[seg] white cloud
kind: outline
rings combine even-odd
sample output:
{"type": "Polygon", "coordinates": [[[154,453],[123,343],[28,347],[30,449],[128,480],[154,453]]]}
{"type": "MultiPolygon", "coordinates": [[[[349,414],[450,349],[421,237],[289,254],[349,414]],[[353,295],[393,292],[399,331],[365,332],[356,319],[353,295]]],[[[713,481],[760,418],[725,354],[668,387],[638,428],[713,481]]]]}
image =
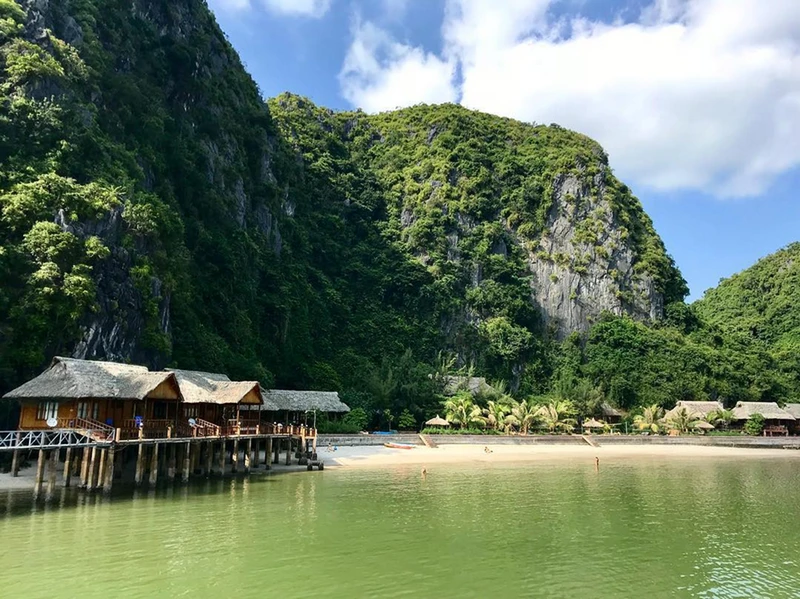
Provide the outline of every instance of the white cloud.
{"type": "MultiPolygon", "coordinates": [[[[528,121],[555,122],[595,137],[609,152],[613,166],[625,180],[659,189],[696,189],[728,197],[760,194],[778,174],[800,165],[800,5],[797,0],[655,0],[634,23],[601,23],[573,15],[554,21],[549,10],[557,0],[505,0],[502,11],[496,10],[497,0],[448,0],[442,31],[444,48],[441,58],[404,45],[403,52],[370,62],[374,48],[361,44],[361,62],[372,67],[361,71],[359,86],[345,86],[345,97],[371,111],[419,101],[412,93],[397,93],[397,71],[435,73],[454,72],[453,65],[461,66],[461,79],[456,87],[463,105],[528,121]]],[[[383,47],[397,44],[384,33],[383,47]]],[[[357,30],[350,54],[360,39],[357,30]]]]}
{"type": "Polygon", "coordinates": [[[369,22],[356,21],[353,27],[353,40],[348,51],[339,77],[344,97],[353,104],[369,112],[375,112],[420,103],[436,103],[457,101],[457,91],[453,84],[455,64],[439,58],[418,48],[397,42],[384,30],[369,22]]]}
{"type": "Polygon", "coordinates": [[[318,18],[322,16],[327,12],[331,5],[332,0],[262,0],[267,8],[277,13],[298,16],[306,16],[318,18]]]}
{"type": "Polygon", "coordinates": [[[255,5],[260,4],[272,12],[277,14],[291,16],[303,16],[315,18],[319,18],[326,14],[331,5],[332,0],[210,0],[210,4],[223,10],[228,11],[245,11],[250,9],[255,5]]]}

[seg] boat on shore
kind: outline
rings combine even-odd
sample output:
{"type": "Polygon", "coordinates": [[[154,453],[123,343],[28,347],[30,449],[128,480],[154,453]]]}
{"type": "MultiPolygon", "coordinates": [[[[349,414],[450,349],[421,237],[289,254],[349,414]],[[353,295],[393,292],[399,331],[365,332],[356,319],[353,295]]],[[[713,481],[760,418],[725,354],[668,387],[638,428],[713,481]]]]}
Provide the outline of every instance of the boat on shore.
{"type": "Polygon", "coordinates": [[[401,449],[414,449],[415,447],[416,446],[412,445],[393,443],[388,442],[383,444],[384,446],[388,448],[401,449]]]}

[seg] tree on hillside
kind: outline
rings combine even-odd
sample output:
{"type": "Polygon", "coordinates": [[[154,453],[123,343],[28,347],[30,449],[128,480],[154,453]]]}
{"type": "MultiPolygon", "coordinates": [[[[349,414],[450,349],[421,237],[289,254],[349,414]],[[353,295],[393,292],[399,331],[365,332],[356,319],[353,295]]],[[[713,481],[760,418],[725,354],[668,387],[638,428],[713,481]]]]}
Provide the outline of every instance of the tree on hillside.
{"type": "Polygon", "coordinates": [[[475,404],[470,392],[462,391],[449,398],[442,404],[446,415],[446,419],[453,423],[460,425],[460,428],[467,428],[473,425],[483,425],[484,421],[482,415],[481,408],[475,404]]]}
{"type": "Polygon", "coordinates": [[[634,417],[634,426],[641,431],[646,431],[654,433],[658,433],[660,429],[660,422],[664,414],[664,410],[658,405],[654,404],[644,408],[643,413],[634,417]]]}

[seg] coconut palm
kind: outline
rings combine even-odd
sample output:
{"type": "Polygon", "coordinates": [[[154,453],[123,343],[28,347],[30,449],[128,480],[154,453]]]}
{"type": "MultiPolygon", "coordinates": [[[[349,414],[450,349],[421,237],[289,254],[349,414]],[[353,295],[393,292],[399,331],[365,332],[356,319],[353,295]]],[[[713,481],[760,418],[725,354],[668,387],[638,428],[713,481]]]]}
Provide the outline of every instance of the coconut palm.
{"type": "Polygon", "coordinates": [[[683,433],[695,428],[700,419],[696,414],[688,411],[685,407],[681,407],[680,409],[675,411],[669,416],[668,423],[669,426],[683,433]]]}
{"type": "Polygon", "coordinates": [[[569,432],[573,430],[577,423],[575,419],[571,417],[575,410],[569,401],[554,401],[539,408],[537,414],[538,417],[551,433],[560,432],[569,432]]]}
{"type": "Polygon", "coordinates": [[[500,430],[506,427],[506,420],[512,409],[511,403],[505,398],[498,400],[490,400],[483,412],[487,425],[495,430],[500,430]]]}
{"type": "Polygon", "coordinates": [[[527,435],[530,429],[537,420],[538,406],[530,399],[518,402],[511,407],[511,412],[507,417],[506,422],[507,426],[517,426],[522,434],[527,435]]]}
{"type": "Polygon", "coordinates": [[[664,413],[663,409],[656,404],[644,408],[643,413],[634,417],[634,426],[641,431],[646,431],[654,433],[658,433],[660,429],[660,422],[663,417],[664,413]]]}
{"type": "Polygon", "coordinates": [[[470,393],[462,391],[446,400],[443,405],[447,420],[456,424],[459,424],[462,429],[474,425],[484,425],[481,408],[475,404],[470,393]]]}
{"type": "Polygon", "coordinates": [[[735,418],[732,410],[721,409],[721,410],[712,411],[707,416],[707,421],[714,426],[720,426],[724,429],[728,428],[735,418]]]}

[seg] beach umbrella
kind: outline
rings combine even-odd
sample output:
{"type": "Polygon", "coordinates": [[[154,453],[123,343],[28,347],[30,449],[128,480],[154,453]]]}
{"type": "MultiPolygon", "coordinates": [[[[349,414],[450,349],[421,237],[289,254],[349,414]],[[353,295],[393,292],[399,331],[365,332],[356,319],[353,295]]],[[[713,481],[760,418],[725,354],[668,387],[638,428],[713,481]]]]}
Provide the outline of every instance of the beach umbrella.
{"type": "Polygon", "coordinates": [[[446,420],[441,418],[437,415],[436,417],[429,420],[424,423],[428,426],[449,426],[450,423],[446,420]]]}
{"type": "Polygon", "coordinates": [[[583,423],[583,428],[604,428],[605,424],[593,418],[583,423]]]}

